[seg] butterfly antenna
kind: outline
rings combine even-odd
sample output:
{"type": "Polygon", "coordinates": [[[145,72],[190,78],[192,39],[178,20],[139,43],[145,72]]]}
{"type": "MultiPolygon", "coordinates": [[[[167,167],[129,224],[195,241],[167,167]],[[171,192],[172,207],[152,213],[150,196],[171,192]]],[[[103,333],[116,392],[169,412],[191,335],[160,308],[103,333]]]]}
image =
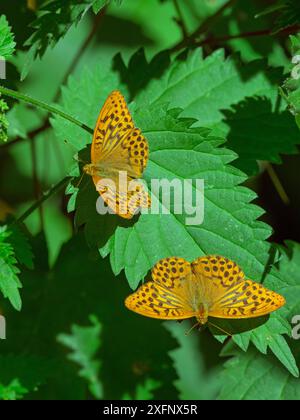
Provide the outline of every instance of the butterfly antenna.
{"type": "Polygon", "coordinates": [[[198,322],[192,326],[186,333],[185,331],[185,335],[188,336],[191,332],[193,330],[201,324],[198,322]]]}
{"type": "Polygon", "coordinates": [[[223,333],[225,333],[227,336],[232,337],[232,334],[231,334],[220,327],[214,324],[209,321],[208,320],[208,324],[215,328],[223,333]]]}

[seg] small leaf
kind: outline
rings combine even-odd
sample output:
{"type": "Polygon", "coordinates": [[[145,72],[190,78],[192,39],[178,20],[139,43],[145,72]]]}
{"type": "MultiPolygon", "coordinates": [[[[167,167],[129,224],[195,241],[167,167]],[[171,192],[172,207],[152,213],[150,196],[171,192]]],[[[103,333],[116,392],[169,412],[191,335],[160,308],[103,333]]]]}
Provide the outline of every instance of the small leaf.
{"type": "Polygon", "coordinates": [[[8,298],[15,309],[20,310],[22,305],[19,290],[22,286],[18,276],[20,272],[16,265],[17,263],[12,245],[9,243],[9,239],[10,233],[7,229],[7,227],[0,227],[0,289],[4,297],[8,298]]]}
{"type": "Polygon", "coordinates": [[[220,400],[300,400],[300,380],[294,378],[284,369],[280,366],[274,357],[270,356],[262,356],[252,348],[246,353],[235,350],[233,351],[234,358],[225,363],[225,368],[220,379],[223,384],[223,388],[219,396],[220,400]]]}
{"type": "Polygon", "coordinates": [[[102,385],[99,380],[100,361],[93,360],[100,347],[101,343],[100,336],[101,330],[101,326],[96,317],[92,316],[90,318],[92,325],[91,327],[82,327],[75,325],[72,326],[71,331],[71,335],[60,334],[57,338],[60,343],[72,350],[72,353],[67,357],[72,361],[80,365],[81,369],[78,375],[87,380],[89,384],[89,389],[93,396],[98,399],[101,399],[103,394],[102,385]]]}
{"type": "Polygon", "coordinates": [[[3,57],[6,59],[12,56],[15,50],[15,48],[16,44],[14,40],[14,36],[9,25],[9,24],[5,15],[1,15],[0,18],[0,58],[3,57]]]}

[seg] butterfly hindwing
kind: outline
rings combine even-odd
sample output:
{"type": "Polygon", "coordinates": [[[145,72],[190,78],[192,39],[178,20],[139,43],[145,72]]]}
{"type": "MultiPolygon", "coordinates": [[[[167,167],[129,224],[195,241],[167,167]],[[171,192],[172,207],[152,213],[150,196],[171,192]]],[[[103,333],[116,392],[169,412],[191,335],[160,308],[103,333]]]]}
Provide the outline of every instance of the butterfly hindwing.
{"type": "Polygon", "coordinates": [[[186,319],[195,316],[195,313],[185,300],[178,289],[172,291],[166,287],[151,281],[149,281],[143,285],[134,293],[127,298],[125,302],[126,307],[131,310],[144,316],[161,319],[171,319],[175,320],[182,319],[186,319]]]}

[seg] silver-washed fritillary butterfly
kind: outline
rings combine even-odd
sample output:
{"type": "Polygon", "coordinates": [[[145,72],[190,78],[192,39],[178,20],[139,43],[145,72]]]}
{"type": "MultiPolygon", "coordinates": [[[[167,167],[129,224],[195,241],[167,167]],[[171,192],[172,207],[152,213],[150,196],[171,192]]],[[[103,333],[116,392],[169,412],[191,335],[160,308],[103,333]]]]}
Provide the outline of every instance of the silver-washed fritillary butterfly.
{"type": "Polygon", "coordinates": [[[224,257],[216,256],[210,256],[197,259],[192,264],[181,258],[175,257],[164,259],[157,263],[152,271],[153,281],[147,282],[125,300],[126,308],[145,316],[165,320],[180,320],[195,317],[200,325],[204,325],[210,317],[230,319],[243,319],[259,317],[277,310],[285,304],[285,300],[281,295],[269,290],[260,284],[246,279],[244,274],[238,265],[224,257]]]}

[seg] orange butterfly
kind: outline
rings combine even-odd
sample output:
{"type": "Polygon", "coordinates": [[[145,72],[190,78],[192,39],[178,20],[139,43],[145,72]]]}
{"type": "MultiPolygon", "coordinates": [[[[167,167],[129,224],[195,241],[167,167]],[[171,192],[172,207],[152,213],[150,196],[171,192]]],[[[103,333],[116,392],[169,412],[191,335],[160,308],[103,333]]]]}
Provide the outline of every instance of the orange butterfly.
{"type": "Polygon", "coordinates": [[[147,208],[151,206],[151,200],[142,183],[138,180],[142,175],[147,165],[149,154],[149,149],[147,141],[139,129],[135,127],[124,97],[119,91],[113,91],[107,99],[99,115],[94,133],[91,151],[91,161],[92,163],[84,166],[84,172],[92,176],[95,185],[105,203],[117,214],[124,218],[129,219],[133,217],[140,208],[147,208]],[[125,186],[121,183],[120,173],[125,173],[125,186]],[[103,181],[109,179],[112,183],[103,184],[103,181]]]}
{"type": "Polygon", "coordinates": [[[267,289],[262,285],[246,279],[244,274],[238,265],[224,257],[216,256],[210,256],[196,259],[192,264],[181,258],[175,257],[164,259],[157,263],[152,270],[152,276],[153,280],[146,283],[126,299],[125,304],[127,308],[144,316],[166,320],[180,320],[195,317],[200,325],[206,324],[209,317],[232,319],[243,319],[259,317],[277,310],[285,304],[285,299],[278,294],[267,289]]]}

